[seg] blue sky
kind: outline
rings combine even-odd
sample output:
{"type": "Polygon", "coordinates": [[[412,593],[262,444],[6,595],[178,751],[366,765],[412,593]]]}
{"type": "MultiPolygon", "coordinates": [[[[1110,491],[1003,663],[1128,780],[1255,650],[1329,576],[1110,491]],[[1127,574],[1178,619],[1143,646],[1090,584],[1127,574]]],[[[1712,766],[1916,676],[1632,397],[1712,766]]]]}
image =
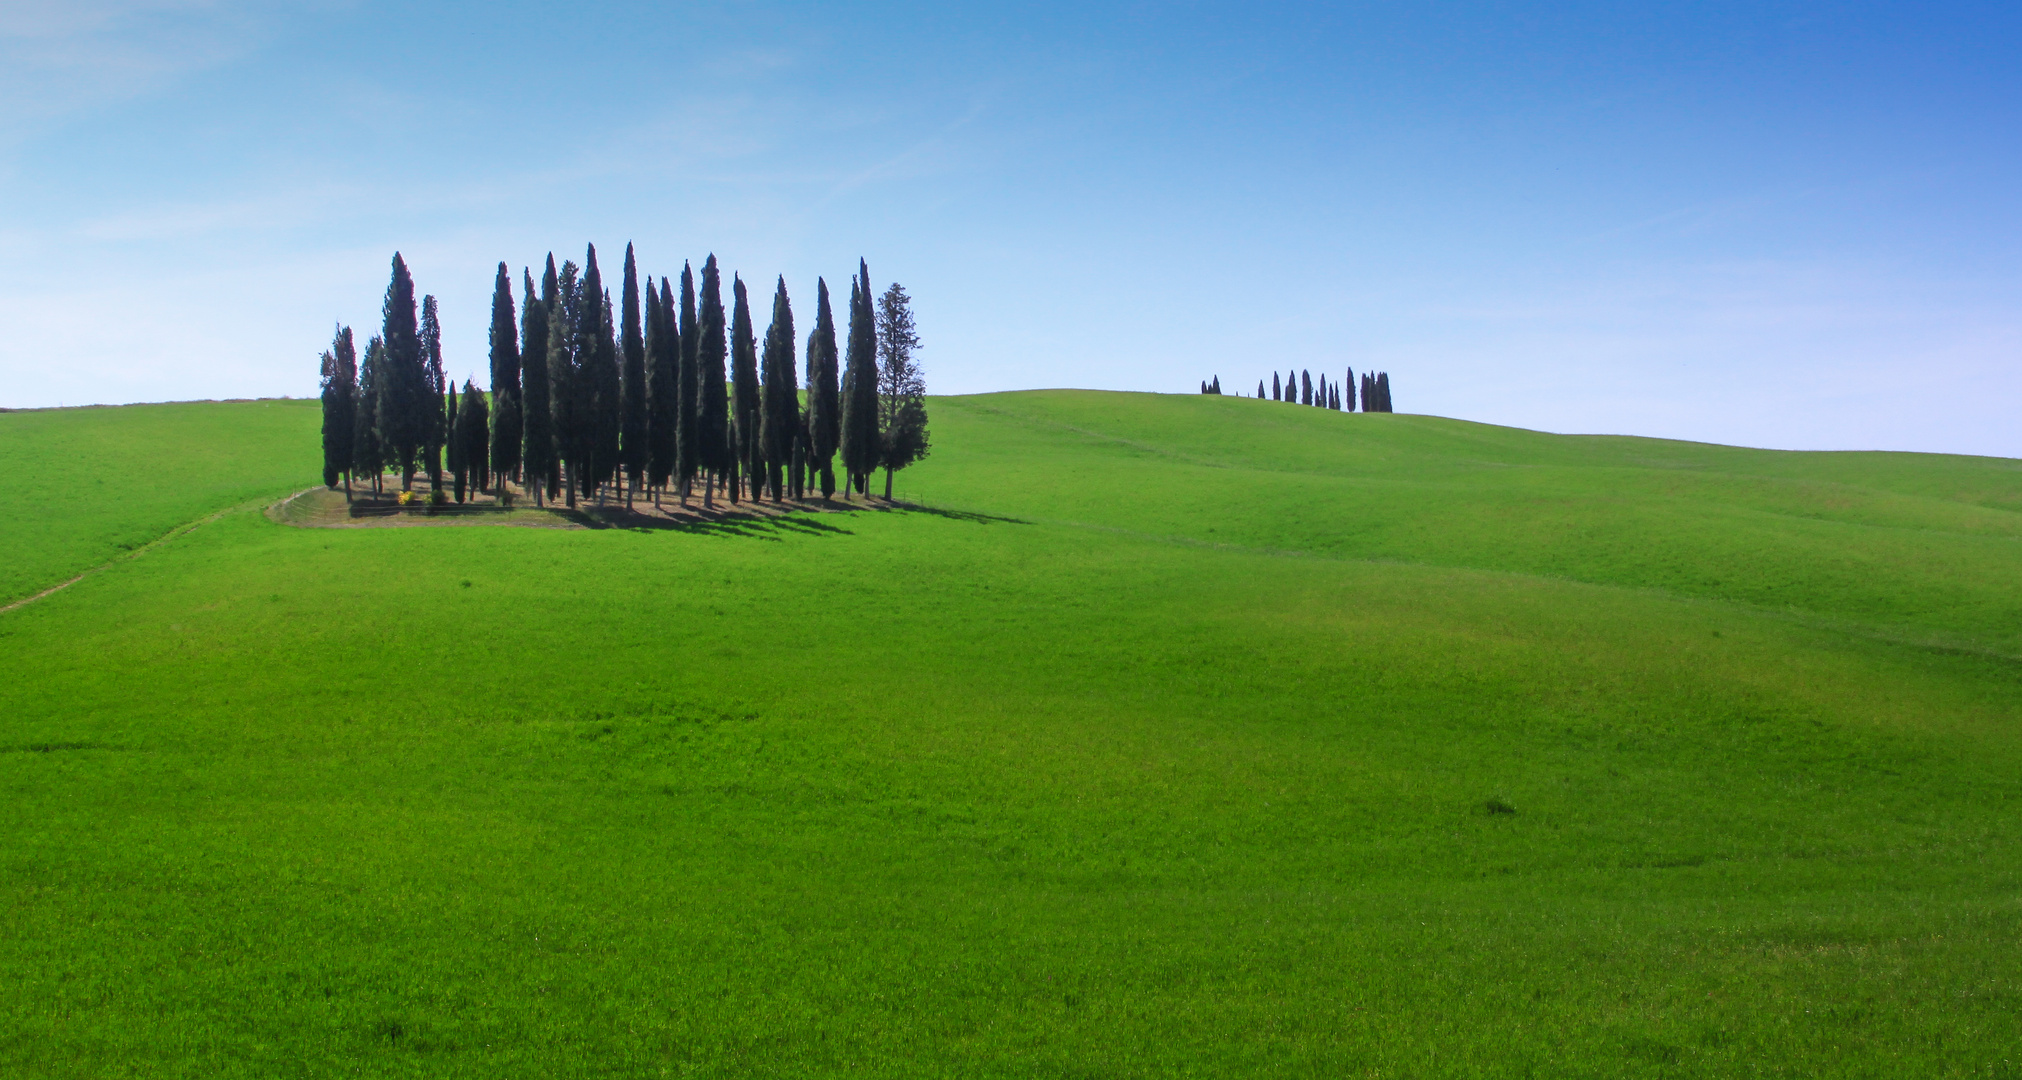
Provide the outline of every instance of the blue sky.
{"type": "Polygon", "coordinates": [[[1399,409],[1559,431],[1632,433],[1781,447],[1915,449],[2022,456],[2022,107],[2022,19],[2012,7],[1866,4],[1532,5],[816,5],[235,3],[229,0],[28,0],[0,8],[0,379],[0,406],[314,393],[315,359],[336,321],[369,327],[396,247],[442,304],[452,371],[482,377],[492,268],[599,247],[614,268],[628,239],[654,274],[713,253],[762,291],[781,273],[798,305],[811,304],[817,274],[843,288],[858,257],[914,294],[930,385],[940,393],[1070,385],[1179,392],[1216,373],[1231,390],[1287,368],[1389,370],[1399,409]]]}

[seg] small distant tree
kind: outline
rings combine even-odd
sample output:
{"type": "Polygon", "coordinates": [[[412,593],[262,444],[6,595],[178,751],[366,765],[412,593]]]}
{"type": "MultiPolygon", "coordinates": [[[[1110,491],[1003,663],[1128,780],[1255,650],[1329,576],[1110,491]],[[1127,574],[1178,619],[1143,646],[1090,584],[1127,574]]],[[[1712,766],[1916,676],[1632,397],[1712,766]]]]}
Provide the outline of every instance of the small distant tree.
{"type": "Polygon", "coordinates": [[[1343,400],[1345,411],[1352,412],[1356,410],[1356,378],[1352,367],[1347,369],[1343,385],[1343,400]]]}
{"type": "Polygon", "coordinates": [[[322,435],[324,459],[323,474],[326,487],[334,488],[341,475],[348,503],[351,497],[351,476],[353,472],[357,401],[357,361],[353,335],[349,327],[339,326],[335,332],[331,349],[325,351],[321,358],[322,435]]]}
{"type": "Polygon", "coordinates": [[[1278,374],[1274,370],[1271,385],[1271,400],[1276,401],[1281,400],[1281,386],[1278,374]]]}
{"type": "Polygon", "coordinates": [[[1391,390],[1387,372],[1378,374],[1376,387],[1381,410],[1386,413],[1394,412],[1391,394],[1391,390]]]}
{"type": "MultiPolygon", "coordinates": [[[[885,499],[891,500],[894,473],[925,457],[930,450],[923,373],[913,354],[921,347],[909,299],[901,284],[893,283],[878,300],[877,323],[879,359],[880,434],[881,462],[885,470],[885,499]]],[[[1212,392],[1219,393],[1218,378],[1212,392]]]]}

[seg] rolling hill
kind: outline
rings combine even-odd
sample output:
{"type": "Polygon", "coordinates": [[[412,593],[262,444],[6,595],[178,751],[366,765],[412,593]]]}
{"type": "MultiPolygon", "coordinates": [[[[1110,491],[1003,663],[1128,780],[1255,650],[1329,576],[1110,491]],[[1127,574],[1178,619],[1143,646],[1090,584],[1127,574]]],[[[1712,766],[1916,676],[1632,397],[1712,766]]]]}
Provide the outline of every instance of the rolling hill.
{"type": "Polygon", "coordinates": [[[316,481],[315,403],[208,404],[0,415],[2,593],[25,596],[181,524],[245,505],[0,619],[0,1015],[0,1070],[9,1075],[987,1075],[1976,1076],[2015,1071],[2022,1015],[2022,461],[1925,455],[1785,453],[1632,438],[1556,436],[1423,416],[1348,414],[1236,398],[1046,391],[933,400],[934,455],[898,482],[912,509],[793,515],[733,529],[290,528],[255,508],[316,481]]]}

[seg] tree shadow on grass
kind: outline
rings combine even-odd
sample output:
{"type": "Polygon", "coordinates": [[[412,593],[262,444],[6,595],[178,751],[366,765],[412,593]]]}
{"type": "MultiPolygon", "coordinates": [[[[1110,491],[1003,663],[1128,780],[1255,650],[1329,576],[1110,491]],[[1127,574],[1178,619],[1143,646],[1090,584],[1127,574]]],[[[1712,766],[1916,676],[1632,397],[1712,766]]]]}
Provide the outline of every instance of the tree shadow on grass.
{"type": "Polygon", "coordinates": [[[645,512],[615,504],[556,511],[587,529],[624,529],[643,532],[664,531],[780,542],[788,535],[855,535],[853,530],[820,519],[831,515],[852,512],[923,514],[980,524],[999,523],[1031,524],[1020,519],[895,502],[843,502],[806,500],[788,504],[763,504],[764,510],[747,509],[745,504],[711,507],[689,506],[676,511],[645,512]]]}

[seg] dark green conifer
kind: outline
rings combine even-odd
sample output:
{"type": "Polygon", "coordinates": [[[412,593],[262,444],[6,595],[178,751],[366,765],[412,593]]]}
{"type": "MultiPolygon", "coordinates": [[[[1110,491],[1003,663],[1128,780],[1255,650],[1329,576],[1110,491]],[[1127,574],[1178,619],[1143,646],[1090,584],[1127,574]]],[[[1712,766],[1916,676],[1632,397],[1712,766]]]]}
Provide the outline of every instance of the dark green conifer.
{"type": "Polygon", "coordinates": [[[396,252],[382,311],[385,359],[375,416],[386,452],[402,473],[402,490],[410,490],[418,459],[431,440],[430,418],[441,399],[431,397],[429,376],[418,333],[413,281],[401,255],[396,252]]]}
{"type": "Polygon", "coordinates": [[[359,392],[356,399],[352,470],[354,475],[368,478],[375,494],[381,490],[381,480],[387,460],[378,417],[380,404],[384,397],[385,369],[385,353],[383,339],[375,334],[369,341],[365,359],[360,372],[359,392]]]}
{"type": "Polygon", "coordinates": [[[484,392],[478,391],[467,378],[461,400],[459,418],[464,430],[458,434],[463,447],[459,461],[468,478],[473,496],[489,486],[493,469],[489,453],[489,439],[490,413],[484,392]]]}
{"type": "Polygon", "coordinates": [[[755,500],[762,496],[762,455],[759,435],[762,388],[759,380],[757,350],[746,288],[739,277],[733,276],[733,307],[731,331],[732,379],[732,426],[737,462],[750,486],[750,496],[755,500]]]}
{"type": "Polygon", "coordinates": [[[619,475],[622,429],[622,380],[610,294],[602,285],[593,244],[587,248],[583,284],[583,340],[590,351],[586,358],[588,385],[591,401],[591,486],[584,494],[597,494],[600,500],[619,475]]]}
{"type": "Polygon", "coordinates": [[[698,342],[697,347],[699,464],[711,474],[704,488],[705,505],[713,506],[713,487],[719,483],[727,485],[733,470],[725,370],[727,331],[721,294],[720,269],[712,253],[706,259],[701,278],[698,342]]]}
{"type": "MultiPolygon", "coordinates": [[[[547,366],[549,347],[549,304],[538,298],[530,271],[524,271],[524,293],[522,312],[522,400],[520,404],[523,450],[519,460],[524,489],[533,493],[537,506],[545,501],[555,460],[552,423],[551,382],[547,366]]],[[[553,281],[553,262],[551,254],[548,259],[547,280],[553,281]]]]}
{"type": "Polygon", "coordinates": [[[641,321],[638,279],[633,245],[627,242],[621,291],[622,317],[620,330],[621,372],[621,462],[627,483],[626,498],[629,505],[634,494],[644,484],[649,457],[649,419],[645,346],[641,321]]]}
{"type": "Polygon", "coordinates": [[[1344,411],[1352,412],[1356,410],[1356,376],[1351,366],[1346,371],[1344,382],[1342,386],[1344,411]]]}
{"type": "Polygon", "coordinates": [[[462,464],[463,449],[462,436],[464,432],[460,424],[458,413],[458,397],[456,388],[452,381],[447,388],[445,415],[445,427],[448,433],[445,443],[447,454],[446,466],[451,479],[454,500],[460,504],[465,501],[467,473],[462,464]]]}
{"type": "Polygon", "coordinates": [[[351,494],[358,388],[357,360],[353,335],[349,327],[339,326],[334,335],[331,349],[323,353],[321,372],[323,467],[325,487],[334,488],[341,475],[349,502],[351,494]]]}
{"type": "Polygon", "coordinates": [[[775,503],[782,501],[786,468],[791,464],[795,429],[799,422],[799,411],[795,357],[796,346],[792,315],[782,275],[778,281],[773,304],[772,319],[765,338],[761,360],[763,387],[760,433],[767,491],[775,503]]]}
{"type": "Polygon", "coordinates": [[[437,303],[434,295],[425,295],[422,300],[419,335],[424,367],[427,375],[429,408],[424,421],[426,425],[425,463],[432,494],[441,490],[442,451],[447,434],[447,422],[444,412],[444,398],[449,385],[443,363],[437,303]]]}
{"type": "Polygon", "coordinates": [[[549,317],[549,355],[550,400],[557,462],[561,475],[561,488],[569,507],[575,508],[578,493],[589,491],[594,445],[594,402],[589,383],[595,343],[584,339],[583,331],[594,328],[594,320],[582,311],[588,301],[575,263],[564,259],[557,281],[549,317]]]}
{"type": "Polygon", "coordinates": [[[649,276],[646,283],[645,337],[649,449],[647,470],[649,486],[654,490],[656,503],[673,472],[677,414],[677,342],[661,294],[666,287],[666,278],[657,289],[649,276]]]}
{"type": "Polygon", "coordinates": [[[853,281],[850,319],[841,392],[840,427],[840,451],[846,471],[846,490],[867,496],[869,474],[879,466],[882,456],[879,433],[879,409],[876,317],[865,263],[861,258],[859,272],[853,281]]]}
{"type": "Polygon", "coordinates": [[[817,474],[821,492],[825,499],[833,495],[835,488],[833,460],[840,441],[839,349],[829,295],[824,279],[818,278],[816,322],[807,344],[808,393],[807,436],[811,467],[817,474]]]}
{"type": "Polygon", "coordinates": [[[691,267],[684,262],[681,283],[679,317],[680,350],[678,371],[680,395],[676,470],[684,503],[689,496],[700,465],[701,438],[700,434],[699,369],[697,352],[699,347],[694,276],[691,267]]]}
{"type": "MultiPolygon", "coordinates": [[[[878,375],[880,422],[880,464],[885,468],[885,499],[892,499],[893,474],[927,455],[929,448],[923,374],[913,355],[920,345],[907,294],[899,283],[893,283],[879,299],[876,317],[879,362],[878,375]]],[[[1218,381],[1211,386],[1219,394],[1218,381]]]]}
{"type": "Polygon", "coordinates": [[[515,309],[508,266],[501,261],[496,276],[489,338],[491,375],[491,429],[489,433],[488,461],[503,495],[505,483],[518,471],[523,433],[520,413],[522,365],[515,309]]]}

